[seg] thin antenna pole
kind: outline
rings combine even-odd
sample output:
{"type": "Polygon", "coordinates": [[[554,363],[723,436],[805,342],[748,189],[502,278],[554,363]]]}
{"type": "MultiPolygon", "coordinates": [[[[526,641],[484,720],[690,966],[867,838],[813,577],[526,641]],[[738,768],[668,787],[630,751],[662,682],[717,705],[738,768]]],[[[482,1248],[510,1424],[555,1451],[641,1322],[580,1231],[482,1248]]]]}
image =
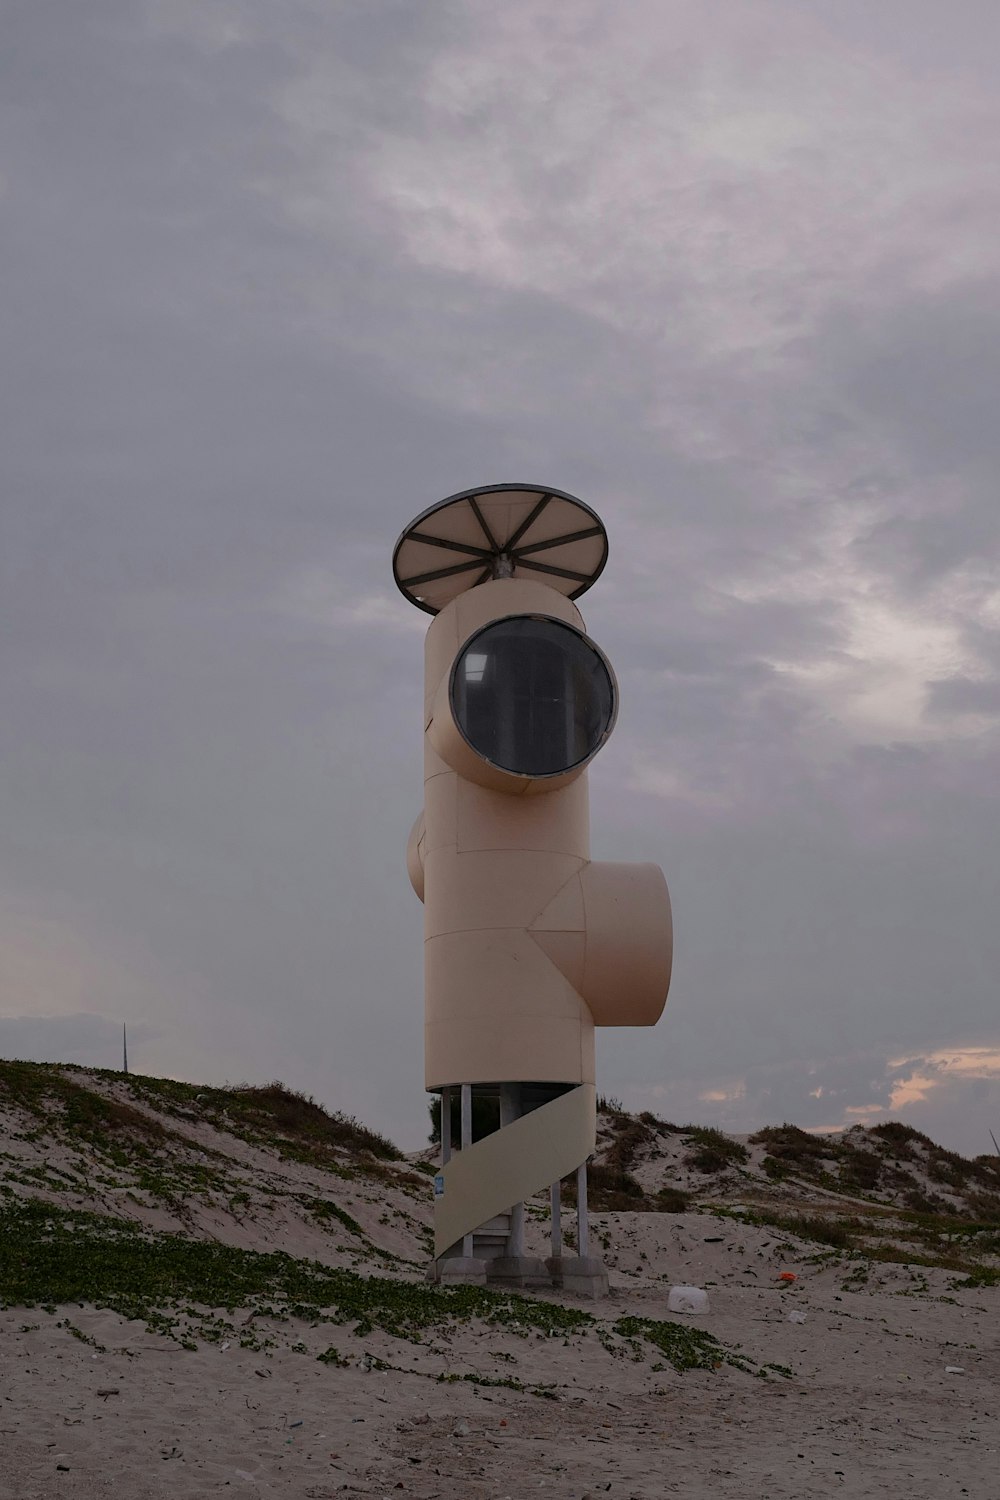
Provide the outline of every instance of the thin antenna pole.
{"type": "Polygon", "coordinates": [[[123,1072],[127,1075],[129,1071],[128,1066],[127,1043],[127,1035],[126,1024],[123,1022],[123,1072]]]}
{"type": "Polygon", "coordinates": [[[990,1134],[995,1148],[998,1156],[1000,1156],[1000,1144],[998,1144],[997,1139],[995,1135],[991,1129],[990,1134]]]}

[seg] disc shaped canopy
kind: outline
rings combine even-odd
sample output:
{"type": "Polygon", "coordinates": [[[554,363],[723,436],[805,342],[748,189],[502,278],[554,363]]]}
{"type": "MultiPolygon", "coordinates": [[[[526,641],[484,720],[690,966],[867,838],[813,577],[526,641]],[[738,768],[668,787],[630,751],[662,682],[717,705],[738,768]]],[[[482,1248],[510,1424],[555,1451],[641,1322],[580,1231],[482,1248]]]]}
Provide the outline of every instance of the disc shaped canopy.
{"type": "Polygon", "coordinates": [[[573,600],[586,591],[602,572],[608,556],[607,534],[599,517],[582,501],[564,492],[539,485],[505,484],[465,491],[442,500],[418,516],[400,536],[393,554],[393,574],[398,587],[413,604],[433,615],[463,591],[494,578],[523,578],[543,582],[573,600]]]}

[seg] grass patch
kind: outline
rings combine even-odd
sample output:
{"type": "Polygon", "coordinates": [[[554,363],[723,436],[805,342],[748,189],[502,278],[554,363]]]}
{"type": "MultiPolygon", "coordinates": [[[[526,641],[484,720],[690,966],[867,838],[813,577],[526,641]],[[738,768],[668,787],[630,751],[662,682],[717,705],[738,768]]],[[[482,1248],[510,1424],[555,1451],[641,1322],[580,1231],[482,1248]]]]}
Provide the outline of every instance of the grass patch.
{"type": "Polygon", "coordinates": [[[765,1146],[770,1157],[782,1163],[794,1165],[799,1168],[812,1169],[823,1160],[836,1154],[836,1145],[823,1138],[811,1135],[800,1128],[786,1122],[780,1126],[771,1126],[761,1129],[750,1137],[751,1143],[765,1146]]]}
{"type": "MultiPolygon", "coordinates": [[[[82,1157],[84,1149],[119,1172],[131,1173],[136,1187],[154,1197],[175,1204],[182,1196],[224,1188],[222,1177],[201,1160],[191,1159],[192,1142],[128,1102],[107,1096],[66,1076],[62,1069],[42,1064],[0,1061],[0,1096],[38,1121],[36,1132],[28,1134],[27,1139],[54,1138],[82,1157]]],[[[86,1179],[69,1177],[64,1183],[50,1178],[55,1169],[50,1168],[42,1184],[51,1190],[87,1191],[86,1179]]],[[[6,1174],[17,1181],[38,1173],[38,1169],[27,1168],[6,1174]]],[[[198,1155],[221,1160],[220,1153],[198,1147],[198,1155]]],[[[101,1176],[97,1180],[109,1185],[116,1185],[114,1177],[101,1176]]]]}
{"type": "Polygon", "coordinates": [[[368,1242],[370,1237],[364,1231],[358,1221],[332,1200],[317,1198],[305,1199],[305,1206],[314,1218],[322,1222],[334,1219],[350,1232],[368,1242]]]}
{"type": "MultiPolygon", "coordinates": [[[[589,1165],[587,1171],[587,1193],[588,1205],[592,1211],[643,1211],[650,1207],[640,1183],[627,1172],[596,1162],[589,1165]]],[[[575,1176],[566,1180],[564,1184],[564,1198],[568,1206],[576,1205],[576,1181],[575,1176]]]]}
{"type": "Polygon", "coordinates": [[[711,1127],[687,1126],[684,1132],[689,1139],[691,1148],[687,1157],[687,1163],[696,1170],[707,1174],[722,1171],[732,1166],[746,1163],[749,1159],[749,1154],[744,1146],[721,1131],[711,1127]]]}
{"type": "Polygon", "coordinates": [[[693,1369],[715,1370],[726,1364],[748,1372],[753,1370],[752,1365],[737,1354],[724,1348],[713,1336],[681,1324],[634,1316],[625,1316],[615,1323],[614,1332],[624,1339],[645,1341],[658,1351],[673,1368],[681,1372],[693,1369]]]}
{"type": "Polygon", "coordinates": [[[690,1207],[690,1195],[679,1189],[669,1186],[664,1186],[657,1191],[655,1202],[658,1211],[669,1213],[683,1213],[688,1211],[690,1207]]]}
{"type": "Polygon", "coordinates": [[[327,1110],[308,1095],[286,1087],[280,1080],[261,1087],[245,1084],[221,1088],[129,1075],[129,1085],[135,1092],[181,1113],[184,1117],[203,1116],[220,1129],[227,1130],[254,1143],[263,1141],[278,1148],[288,1158],[323,1165],[332,1152],[368,1155],[382,1161],[401,1161],[402,1153],[388,1139],[341,1112],[327,1110]]]}
{"type": "Polygon", "coordinates": [[[438,1288],[380,1277],[365,1277],[279,1252],[261,1253],[179,1235],[145,1232],[129,1221],[58,1208],[33,1199],[0,1205],[0,1301],[27,1307],[87,1302],[130,1318],[144,1318],[183,1299],[203,1307],[230,1311],[247,1306],[271,1315],[355,1324],[361,1335],[377,1328],[399,1339],[413,1338],[426,1328],[469,1317],[553,1335],[582,1328],[594,1320],[580,1310],[468,1288],[438,1288]]]}
{"type": "Polygon", "coordinates": [[[914,1146],[918,1144],[925,1147],[931,1147],[935,1144],[922,1132],[900,1121],[885,1121],[868,1127],[868,1133],[887,1145],[897,1157],[913,1159],[915,1155],[914,1146]]]}
{"type": "Polygon", "coordinates": [[[615,1138],[605,1154],[604,1161],[606,1167],[612,1171],[628,1175],[633,1165],[638,1151],[655,1140],[655,1130],[640,1118],[625,1116],[626,1124],[620,1124],[616,1121],[615,1138]]]}
{"type": "MultiPolygon", "coordinates": [[[[87,1304],[139,1320],[190,1348],[192,1335],[217,1340],[234,1326],[218,1314],[248,1307],[256,1317],[350,1325],[359,1337],[377,1330],[395,1339],[419,1342],[425,1332],[472,1320],[522,1335],[565,1338],[595,1332],[602,1341],[642,1341],[677,1369],[714,1369],[725,1363],[749,1370],[748,1364],[709,1335],[678,1324],[626,1317],[609,1326],[580,1308],[474,1287],[445,1288],[384,1277],[368,1277],[277,1252],[261,1253],[179,1235],[145,1232],[129,1221],[50,1206],[35,1199],[0,1204],[0,1302],[21,1307],[87,1304]]],[[[340,1364],[344,1359],[332,1346],[322,1358],[340,1364]]]]}
{"type": "Polygon", "coordinates": [[[800,1238],[841,1250],[851,1250],[856,1242],[848,1229],[843,1223],[832,1220],[820,1215],[804,1216],[780,1216],[780,1228],[800,1238]]]}
{"type": "Polygon", "coordinates": [[[662,1136],[672,1134],[681,1135],[685,1133],[685,1128],[664,1120],[650,1111],[642,1111],[638,1117],[641,1122],[649,1127],[657,1134],[662,1136]]]}
{"type": "Polygon", "coordinates": [[[849,1251],[856,1247],[855,1232],[863,1228],[859,1219],[853,1218],[846,1222],[835,1220],[822,1215],[793,1215],[758,1208],[740,1217],[744,1222],[770,1228],[835,1249],[849,1251]]]}
{"type": "Polygon", "coordinates": [[[952,1282],[953,1289],[965,1289],[1000,1286],[1000,1269],[993,1267],[976,1267],[965,1280],[952,1282]]]}
{"type": "MultiPolygon", "coordinates": [[[[140,1103],[181,1120],[202,1121],[254,1144],[270,1147],[283,1157],[334,1171],[345,1171],[338,1158],[347,1152],[367,1176],[389,1171],[388,1163],[402,1160],[402,1154],[389,1140],[342,1113],[328,1111],[309,1097],[275,1082],[265,1086],[208,1087],[138,1075],[14,1061],[0,1061],[0,1103],[6,1100],[33,1116],[39,1124],[33,1138],[56,1137],[75,1150],[86,1145],[117,1169],[138,1173],[137,1186],[154,1196],[174,1200],[181,1194],[225,1187],[217,1173],[192,1156],[225,1159],[222,1153],[200,1145],[135,1106],[140,1103]],[[135,1103],[113,1097],[70,1076],[80,1072],[128,1091],[135,1103]]],[[[412,1189],[419,1180],[408,1172],[406,1181],[412,1189]]]]}

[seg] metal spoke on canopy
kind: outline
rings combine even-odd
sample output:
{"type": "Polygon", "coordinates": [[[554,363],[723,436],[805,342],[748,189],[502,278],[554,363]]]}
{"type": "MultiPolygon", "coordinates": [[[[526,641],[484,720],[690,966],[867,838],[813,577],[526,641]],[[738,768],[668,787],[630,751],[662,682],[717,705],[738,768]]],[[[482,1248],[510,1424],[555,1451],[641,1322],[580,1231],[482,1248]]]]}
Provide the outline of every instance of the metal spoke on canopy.
{"type": "Polygon", "coordinates": [[[478,558],[488,558],[495,549],[485,549],[473,546],[463,542],[457,542],[414,530],[410,534],[411,540],[417,541],[424,544],[474,555],[478,558]]]}
{"type": "Polygon", "coordinates": [[[469,503],[471,509],[482,529],[490,545],[491,551],[495,552],[499,550],[498,545],[482,513],[475,496],[470,496],[469,503]]]}
{"type": "Polygon", "coordinates": [[[562,546],[580,540],[603,534],[603,526],[599,525],[545,540],[516,548],[517,558],[522,558],[527,554],[562,546]]]}
{"type": "Polygon", "coordinates": [[[527,532],[547,506],[552,497],[551,493],[545,493],[527,517],[518,527],[507,543],[508,549],[513,550],[522,536],[527,532]]]}
{"type": "Polygon", "coordinates": [[[542,572],[550,575],[573,579],[580,582],[588,582],[587,575],[566,569],[540,563],[524,558],[518,558],[519,565],[534,571],[542,572]]]}
{"type": "Polygon", "coordinates": [[[406,588],[449,577],[471,570],[479,566],[479,559],[471,559],[465,562],[449,567],[431,571],[401,581],[402,586],[406,588]]]}

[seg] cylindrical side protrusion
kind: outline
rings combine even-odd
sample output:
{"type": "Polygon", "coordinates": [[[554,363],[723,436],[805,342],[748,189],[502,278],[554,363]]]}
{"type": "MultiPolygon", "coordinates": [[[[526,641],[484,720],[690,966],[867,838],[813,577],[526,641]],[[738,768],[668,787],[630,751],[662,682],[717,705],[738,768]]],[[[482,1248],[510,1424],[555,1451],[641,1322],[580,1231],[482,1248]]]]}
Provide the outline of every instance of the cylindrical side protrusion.
{"type": "Polygon", "coordinates": [[[415,893],[422,902],[424,898],[424,862],[425,816],[422,810],[413,826],[407,843],[406,856],[407,873],[415,893]]]}
{"type": "Polygon", "coordinates": [[[671,905],[663,872],[653,864],[590,862],[569,878],[531,925],[532,938],[583,997],[597,1026],[652,1026],[663,1012],[670,984],[673,950],[671,905]]]}
{"type": "Polygon", "coordinates": [[[653,864],[593,862],[581,871],[587,937],[582,992],[597,1025],[655,1025],[665,1006],[671,978],[673,946],[671,905],[666,881],[660,868],[653,864]]]}

